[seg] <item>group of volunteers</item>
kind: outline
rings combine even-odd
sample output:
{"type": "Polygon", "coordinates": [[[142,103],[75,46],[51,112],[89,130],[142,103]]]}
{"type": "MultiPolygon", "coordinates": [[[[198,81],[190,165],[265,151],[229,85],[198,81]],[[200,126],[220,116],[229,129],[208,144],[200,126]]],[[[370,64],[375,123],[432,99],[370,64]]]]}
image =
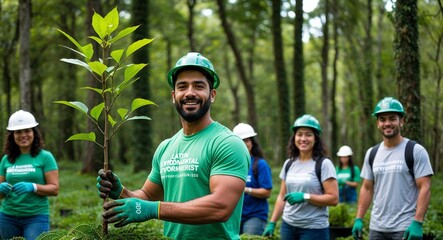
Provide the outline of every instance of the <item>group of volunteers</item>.
{"type": "MultiPolygon", "coordinates": [[[[356,239],[361,237],[364,226],[363,217],[372,204],[369,228],[369,239],[422,239],[422,224],[429,204],[432,169],[427,151],[420,145],[400,135],[405,113],[400,102],[392,97],[383,98],[376,106],[373,114],[376,118],[376,124],[383,138],[383,142],[367,150],[361,172],[352,159],[353,153],[349,146],[345,145],[338,150],[339,164],[336,168],[328,156],[319,122],[314,116],[307,114],[298,117],[291,128],[292,134],[286,147],[287,157],[280,171],[280,189],[271,214],[268,202],[273,186],[270,166],[265,159],[253,127],[245,123],[238,123],[232,130],[211,118],[210,109],[216,97],[220,81],[212,62],[198,52],[189,52],[177,61],[174,67],[167,73],[167,81],[172,89],[171,100],[179,114],[182,128],[171,137],[161,142],[154,153],[151,170],[141,188],[132,190],[125,187],[119,177],[109,169],[99,171],[96,182],[100,198],[111,198],[104,205],[103,220],[117,227],[122,227],[128,224],[156,219],[164,220],[164,236],[174,239],[240,239],[241,234],[273,236],[278,221],[281,217],[280,239],[320,240],[329,239],[329,219],[328,206],[336,206],[340,202],[358,203],[357,213],[352,232],[356,239]],[[361,186],[357,197],[359,182],[361,186]]],[[[8,239],[14,236],[23,236],[27,239],[35,239],[40,233],[49,229],[48,196],[58,195],[58,170],[54,157],[43,148],[43,141],[32,113],[18,111],[11,116],[8,125],[8,134],[4,148],[5,154],[0,165],[0,196],[3,200],[0,212],[0,229],[1,239],[8,239]]]]}

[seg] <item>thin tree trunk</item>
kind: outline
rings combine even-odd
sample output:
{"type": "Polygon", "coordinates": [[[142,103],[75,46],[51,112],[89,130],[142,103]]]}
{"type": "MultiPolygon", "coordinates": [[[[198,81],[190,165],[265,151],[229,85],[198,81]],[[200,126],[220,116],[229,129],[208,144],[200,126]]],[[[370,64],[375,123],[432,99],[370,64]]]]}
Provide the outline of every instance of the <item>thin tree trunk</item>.
{"type": "Polygon", "coordinates": [[[196,4],[196,0],[187,0],[187,4],[189,12],[188,31],[188,39],[190,47],[190,51],[196,51],[196,45],[194,37],[194,17],[195,13],[194,12],[194,8],[196,4]]]}
{"type": "Polygon", "coordinates": [[[31,86],[31,77],[30,54],[30,38],[31,16],[31,11],[32,7],[31,4],[31,0],[19,0],[19,13],[20,19],[19,23],[20,27],[20,46],[19,50],[20,68],[19,83],[20,81],[20,107],[25,110],[30,111],[32,110],[31,101],[32,97],[31,86]]]}
{"type": "MultiPolygon", "coordinates": [[[[328,101],[329,103],[328,82],[328,67],[329,61],[328,57],[329,51],[329,11],[330,13],[329,6],[329,0],[325,0],[325,21],[323,27],[323,39],[321,69],[322,82],[321,87],[322,111],[322,120],[321,128],[322,126],[323,139],[328,143],[330,142],[329,125],[329,106],[328,101]]],[[[318,118],[320,116],[315,116],[318,118]]]]}
{"type": "Polygon", "coordinates": [[[293,78],[294,84],[293,89],[294,115],[294,119],[306,113],[305,105],[306,99],[304,77],[304,60],[303,43],[302,39],[304,18],[303,17],[303,0],[296,0],[295,11],[296,15],[294,21],[294,47],[293,60],[294,58],[293,67],[293,78]]]}

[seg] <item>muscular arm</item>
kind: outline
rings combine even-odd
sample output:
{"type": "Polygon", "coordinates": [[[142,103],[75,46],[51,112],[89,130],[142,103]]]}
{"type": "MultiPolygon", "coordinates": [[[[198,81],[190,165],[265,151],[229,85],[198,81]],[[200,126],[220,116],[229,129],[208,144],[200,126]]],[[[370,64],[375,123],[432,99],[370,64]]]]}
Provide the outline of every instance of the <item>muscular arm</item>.
{"type": "Polygon", "coordinates": [[[420,221],[421,223],[424,219],[424,217],[429,205],[431,194],[431,177],[429,176],[425,176],[427,177],[423,177],[416,179],[416,183],[419,191],[418,196],[417,202],[416,213],[414,217],[414,219],[420,221]]]}
{"type": "MultiPolygon", "coordinates": [[[[171,202],[161,202],[160,211],[160,219],[173,222],[192,224],[205,224],[215,222],[226,222],[230,217],[243,193],[245,185],[244,180],[233,176],[223,175],[215,175],[210,178],[210,184],[211,194],[186,202],[181,203],[171,202]]],[[[152,200],[161,196],[157,193],[151,194],[153,189],[149,189],[147,196],[152,196],[152,200]]]]}
{"type": "Polygon", "coordinates": [[[122,194],[121,193],[121,198],[137,198],[145,200],[154,201],[163,201],[163,194],[164,194],[162,186],[154,183],[148,179],[147,179],[141,189],[131,191],[126,188],[124,188],[122,194]]]}
{"type": "Polygon", "coordinates": [[[37,184],[37,190],[36,194],[42,196],[57,196],[59,192],[59,174],[58,170],[55,170],[51,171],[45,172],[45,180],[46,184],[37,184]]]}
{"type": "Polygon", "coordinates": [[[328,179],[322,183],[324,189],[324,193],[320,195],[317,195],[311,194],[311,197],[309,201],[310,204],[318,206],[334,206],[338,204],[338,187],[337,180],[333,178],[329,178],[331,179],[328,179]]]}
{"type": "Polygon", "coordinates": [[[356,218],[363,218],[369,207],[372,201],[373,196],[374,192],[374,188],[373,181],[364,179],[361,187],[359,196],[357,214],[356,218]]]}

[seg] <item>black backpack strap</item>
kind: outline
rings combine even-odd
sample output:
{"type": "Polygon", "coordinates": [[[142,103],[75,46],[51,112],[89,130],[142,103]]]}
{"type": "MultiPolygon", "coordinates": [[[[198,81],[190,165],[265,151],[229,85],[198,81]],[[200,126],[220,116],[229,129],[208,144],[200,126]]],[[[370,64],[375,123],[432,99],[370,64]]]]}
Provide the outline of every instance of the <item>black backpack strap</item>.
{"type": "Polygon", "coordinates": [[[287,173],[290,167],[295,160],[294,159],[290,159],[286,165],[285,168],[285,173],[287,176],[287,173]]]}
{"type": "Polygon", "coordinates": [[[414,155],[413,153],[414,147],[416,143],[415,141],[409,140],[405,148],[405,158],[407,166],[408,166],[409,172],[413,178],[414,179],[415,179],[414,172],[414,155]]]}
{"type": "Polygon", "coordinates": [[[370,154],[369,155],[369,164],[372,171],[373,168],[373,164],[375,157],[375,156],[377,153],[378,149],[380,145],[380,143],[374,146],[373,147],[371,150],[370,154]]]}
{"type": "Polygon", "coordinates": [[[321,156],[323,157],[318,158],[315,162],[315,173],[320,184],[320,185],[323,193],[323,187],[321,179],[321,169],[323,160],[327,157],[321,156]]]}

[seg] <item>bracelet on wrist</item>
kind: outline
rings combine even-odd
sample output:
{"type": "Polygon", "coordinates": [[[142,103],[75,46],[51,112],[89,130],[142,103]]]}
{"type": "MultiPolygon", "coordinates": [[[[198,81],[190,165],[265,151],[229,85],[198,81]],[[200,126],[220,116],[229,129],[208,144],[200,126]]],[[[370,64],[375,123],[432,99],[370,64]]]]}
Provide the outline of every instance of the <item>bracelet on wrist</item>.
{"type": "Polygon", "coordinates": [[[248,189],[248,194],[250,195],[252,191],[252,188],[250,186],[248,189]]]}

